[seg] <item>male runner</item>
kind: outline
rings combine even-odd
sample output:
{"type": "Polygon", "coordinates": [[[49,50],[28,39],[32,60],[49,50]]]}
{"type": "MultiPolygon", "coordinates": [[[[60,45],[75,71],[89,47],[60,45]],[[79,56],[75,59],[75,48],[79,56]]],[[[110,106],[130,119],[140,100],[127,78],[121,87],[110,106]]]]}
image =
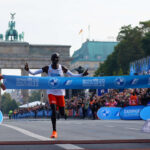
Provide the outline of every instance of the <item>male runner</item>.
{"type": "MultiPolygon", "coordinates": [[[[59,76],[63,77],[64,75],[64,73],[70,76],[75,77],[79,77],[88,75],[88,71],[87,70],[81,74],[74,74],[69,70],[65,67],[59,64],[59,55],[58,53],[54,53],[51,57],[52,64],[51,64],[48,66],[43,67],[43,68],[38,70],[34,72],[32,72],[29,68],[27,62],[25,65],[25,70],[29,72],[30,74],[34,75],[42,73],[46,73],[49,76],[59,76]]],[[[63,89],[48,89],[47,92],[52,111],[52,115],[51,118],[53,130],[51,137],[52,138],[57,138],[56,123],[56,108],[59,107],[59,111],[62,116],[66,115],[65,114],[65,109],[64,111],[65,104],[65,100],[64,98],[65,94],[65,90],[63,89]]]]}

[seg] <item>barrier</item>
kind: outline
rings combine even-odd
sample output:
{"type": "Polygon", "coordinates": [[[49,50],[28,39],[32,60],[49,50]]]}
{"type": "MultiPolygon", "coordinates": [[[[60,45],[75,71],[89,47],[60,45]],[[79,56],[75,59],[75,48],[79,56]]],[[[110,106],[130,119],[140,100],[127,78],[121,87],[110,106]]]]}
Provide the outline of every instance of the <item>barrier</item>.
{"type": "Polygon", "coordinates": [[[129,76],[117,76],[97,77],[52,77],[39,77],[19,76],[15,76],[3,75],[4,77],[4,83],[7,89],[116,89],[135,88],[149,88],[150,86],[150,75],[129,76]]]}
{"type": "Polygon", "coordinates": [[[123,108],[120,112],[120,118],[124,120],[141,120],[140,113],[140,112],[145,106],[140,105],[138,106],[130,106],[123,108]]]}
{"type": "MultiPolygon", "coordinates": [[[[137,106],[128,106],[124,108],[118,107],[102,107],[97,111],[97,115],[99,119],[106,120],[116,120],[120,119],[125,120],[142,120],[140,119],[146,120],[150,119],[150,106],[145,106],[147,107],[141,105],[137,106]]],[[[24,113],[15,114],[14,113],[12,117],[15,119],[20,118],[36,118],[51,117],[52,113],[52,111],[50,110],[39,110],[36,112],[32,111],[24,113]]],[[[68,118],[69,117],[73,117],[82,118],[83,116],[83,112],[81,106],[78,110],[72,109],[66,110],[68,118]]],[[[93,117],[91,108],[89,106],[88,108],[85,112],[85,116],[89,118],[91,118],[93,117]]],[[[0,112],[0,123],[2,122],[3,118],[1,111],[0,112]]]]}
{"type": "Polygon", "coordinates": [[[149,120],[150,118],[150,106],[146,106],[148,107],[145,107],[141,110],[140,115],[140,117],[144,120],[149,120]]]}
{"type": "Polygon", "coordinates": [[[120,117],[119,113],[122,108],[120,107],[103,107],[99,109],[97,113],[98,118],[104,120],[116,120],[120,119],[120,117]]]}
{"type": "MultiPolygon", "coordinates": [[[[39,110],[36,112],[32,111],[24,113],[13,114],[12,118],[14,119],[23,118],[40,118],[47,117],[51,117],[52,113],[52,111],[50,110],[39,110]]],[[[65,110],[66,113],[67,111],[67,116],[70,117],[79,117],[79,118],[83,117],[83,113],[82,108],[79,108],[77,112],[75,109],[73,109],[65,110]]],[[[89,107],[86,111],[86,115],[84,116],[91,118],[92,116],[92,112],[90,108],[89,107]]]]}
{"type": "Polygon", "coordinates": [[[3,119],[3,115],[1,111],[0,112],[0,123],[2,123],[3,119]]]}
{"type": "Polygon", "coordinates": [[[39,117],[40,118],[47,117],[51,117],[52,113],[52,111],[50,110],[40,110],[36,112],[34,112],[32,111],[24,113],[19,113],[15,115],[13,115],[14,120],[15,119],[22,118],[34,118],[39,117]]]}

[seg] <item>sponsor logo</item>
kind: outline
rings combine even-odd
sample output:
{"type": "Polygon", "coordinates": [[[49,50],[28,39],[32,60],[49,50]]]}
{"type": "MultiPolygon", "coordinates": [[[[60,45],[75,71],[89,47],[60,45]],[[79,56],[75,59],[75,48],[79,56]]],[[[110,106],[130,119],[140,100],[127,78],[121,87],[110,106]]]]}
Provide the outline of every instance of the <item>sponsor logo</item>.
{"type": "Polygon", "coordinates": [[[37,78],[16,78],[16,86],[20,86],[25,87],[25,86],[34,87],[38,87],[39,85],[39,79],[37,78]]]}
{"type": "Polygon", "coordinates": [[[126,82],[124,77],[117,77],[114,82],[115,86],[120,87],[124,87],[124,86],[126,82]]]}
{"type": "Polygon", "coordinates": [[[118,112],[116,112],[115,116],[118,117],[119,117],[120,113],[118,112]]]}
{"type": "Polygon", "coordinates": [[[83,86],[91,86],[104,87],[105,85],[105,79],[83,79],[82,82],[83,86]]]}
{"type": "Polygon", "coordinates": [[[107,117],[105,116],[109,116],[110,112],[111,111],[105,110],[102,111],[102,116],[107,117]]]}
{"type": "Polygon", "coordinates": [[[58,87],[59,85],[59,80],[56,78],[50,78],[48,82],[48,85],[52,88],[58,87]]]}
{"type": "Polygon", "coordinates": [[[66,80],[64,84],[66,86],[68,86],[72,84],[72,80],[66,80]]]}
{"type": "Polygon", "coordinates": [[[138,83],[139,79],[136,78],[131,81],[131,85],[136,85],[138,83]]]}

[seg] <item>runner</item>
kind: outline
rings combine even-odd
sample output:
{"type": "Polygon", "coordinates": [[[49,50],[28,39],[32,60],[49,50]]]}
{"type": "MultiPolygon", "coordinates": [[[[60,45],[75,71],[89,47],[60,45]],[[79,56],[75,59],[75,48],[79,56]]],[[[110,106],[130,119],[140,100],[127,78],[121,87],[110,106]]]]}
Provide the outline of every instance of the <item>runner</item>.
{"type": "MultiPolygon", "coordinates": [[[[29,68],[28,64],[26,62],[25,66],[25,70],[29,72],[30,74],[34,75],[42,73],[46,73],[48,77],[49,76],[59,76],[63,77],[64,75],[64,73],[70,76],[75,77],[79,77],[88,75],[88,71],[87,70],[80,74],[75,74],[73,73],[65,67],[59,64],[59,55],[58,53],[54,53],[51,57],[52,64],[51,64],[48,66],[43,67],[43,68],[38,70],[34,72],[32,72],[29,68]]],[[[51,137],[52,138],[57,138],[56,123],[56,112],[57,108],[58,108],[61,115],[64,116],[65,114],[65,100],[64,98],[65,94],[65,90],[63,89],[51,89],[47,90],[48,97],[50,105],[51,105],[52,113],[51,119],[52,123],[53,131],[51,137]]]]}

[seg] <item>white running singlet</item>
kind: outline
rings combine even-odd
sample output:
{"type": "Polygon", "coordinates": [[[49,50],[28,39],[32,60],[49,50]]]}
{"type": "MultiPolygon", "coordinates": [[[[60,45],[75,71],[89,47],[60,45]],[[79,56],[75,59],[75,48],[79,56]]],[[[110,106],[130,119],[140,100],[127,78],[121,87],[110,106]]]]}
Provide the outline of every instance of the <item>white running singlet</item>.
{"type": "MultiPolygon", "coordinates": [[[[59,65],[58,69],[54,69],[50,66],[52,65],[49,65],[48,74],[48,76],[55,77],[59,77],[57,76],[64,77],[64,73],[63,72],[62,67],[59,63],[59,65]]],[[[47,92],[47,94],[51,94],[59,96],[65,96],[65,89],[48,89],[47,92]]],[[[51,81],[50,79],[49,84],[53,85],[51,86],[55,86],[55,83],[57,87],[57,80],[53,80],[51,81]]]]}

